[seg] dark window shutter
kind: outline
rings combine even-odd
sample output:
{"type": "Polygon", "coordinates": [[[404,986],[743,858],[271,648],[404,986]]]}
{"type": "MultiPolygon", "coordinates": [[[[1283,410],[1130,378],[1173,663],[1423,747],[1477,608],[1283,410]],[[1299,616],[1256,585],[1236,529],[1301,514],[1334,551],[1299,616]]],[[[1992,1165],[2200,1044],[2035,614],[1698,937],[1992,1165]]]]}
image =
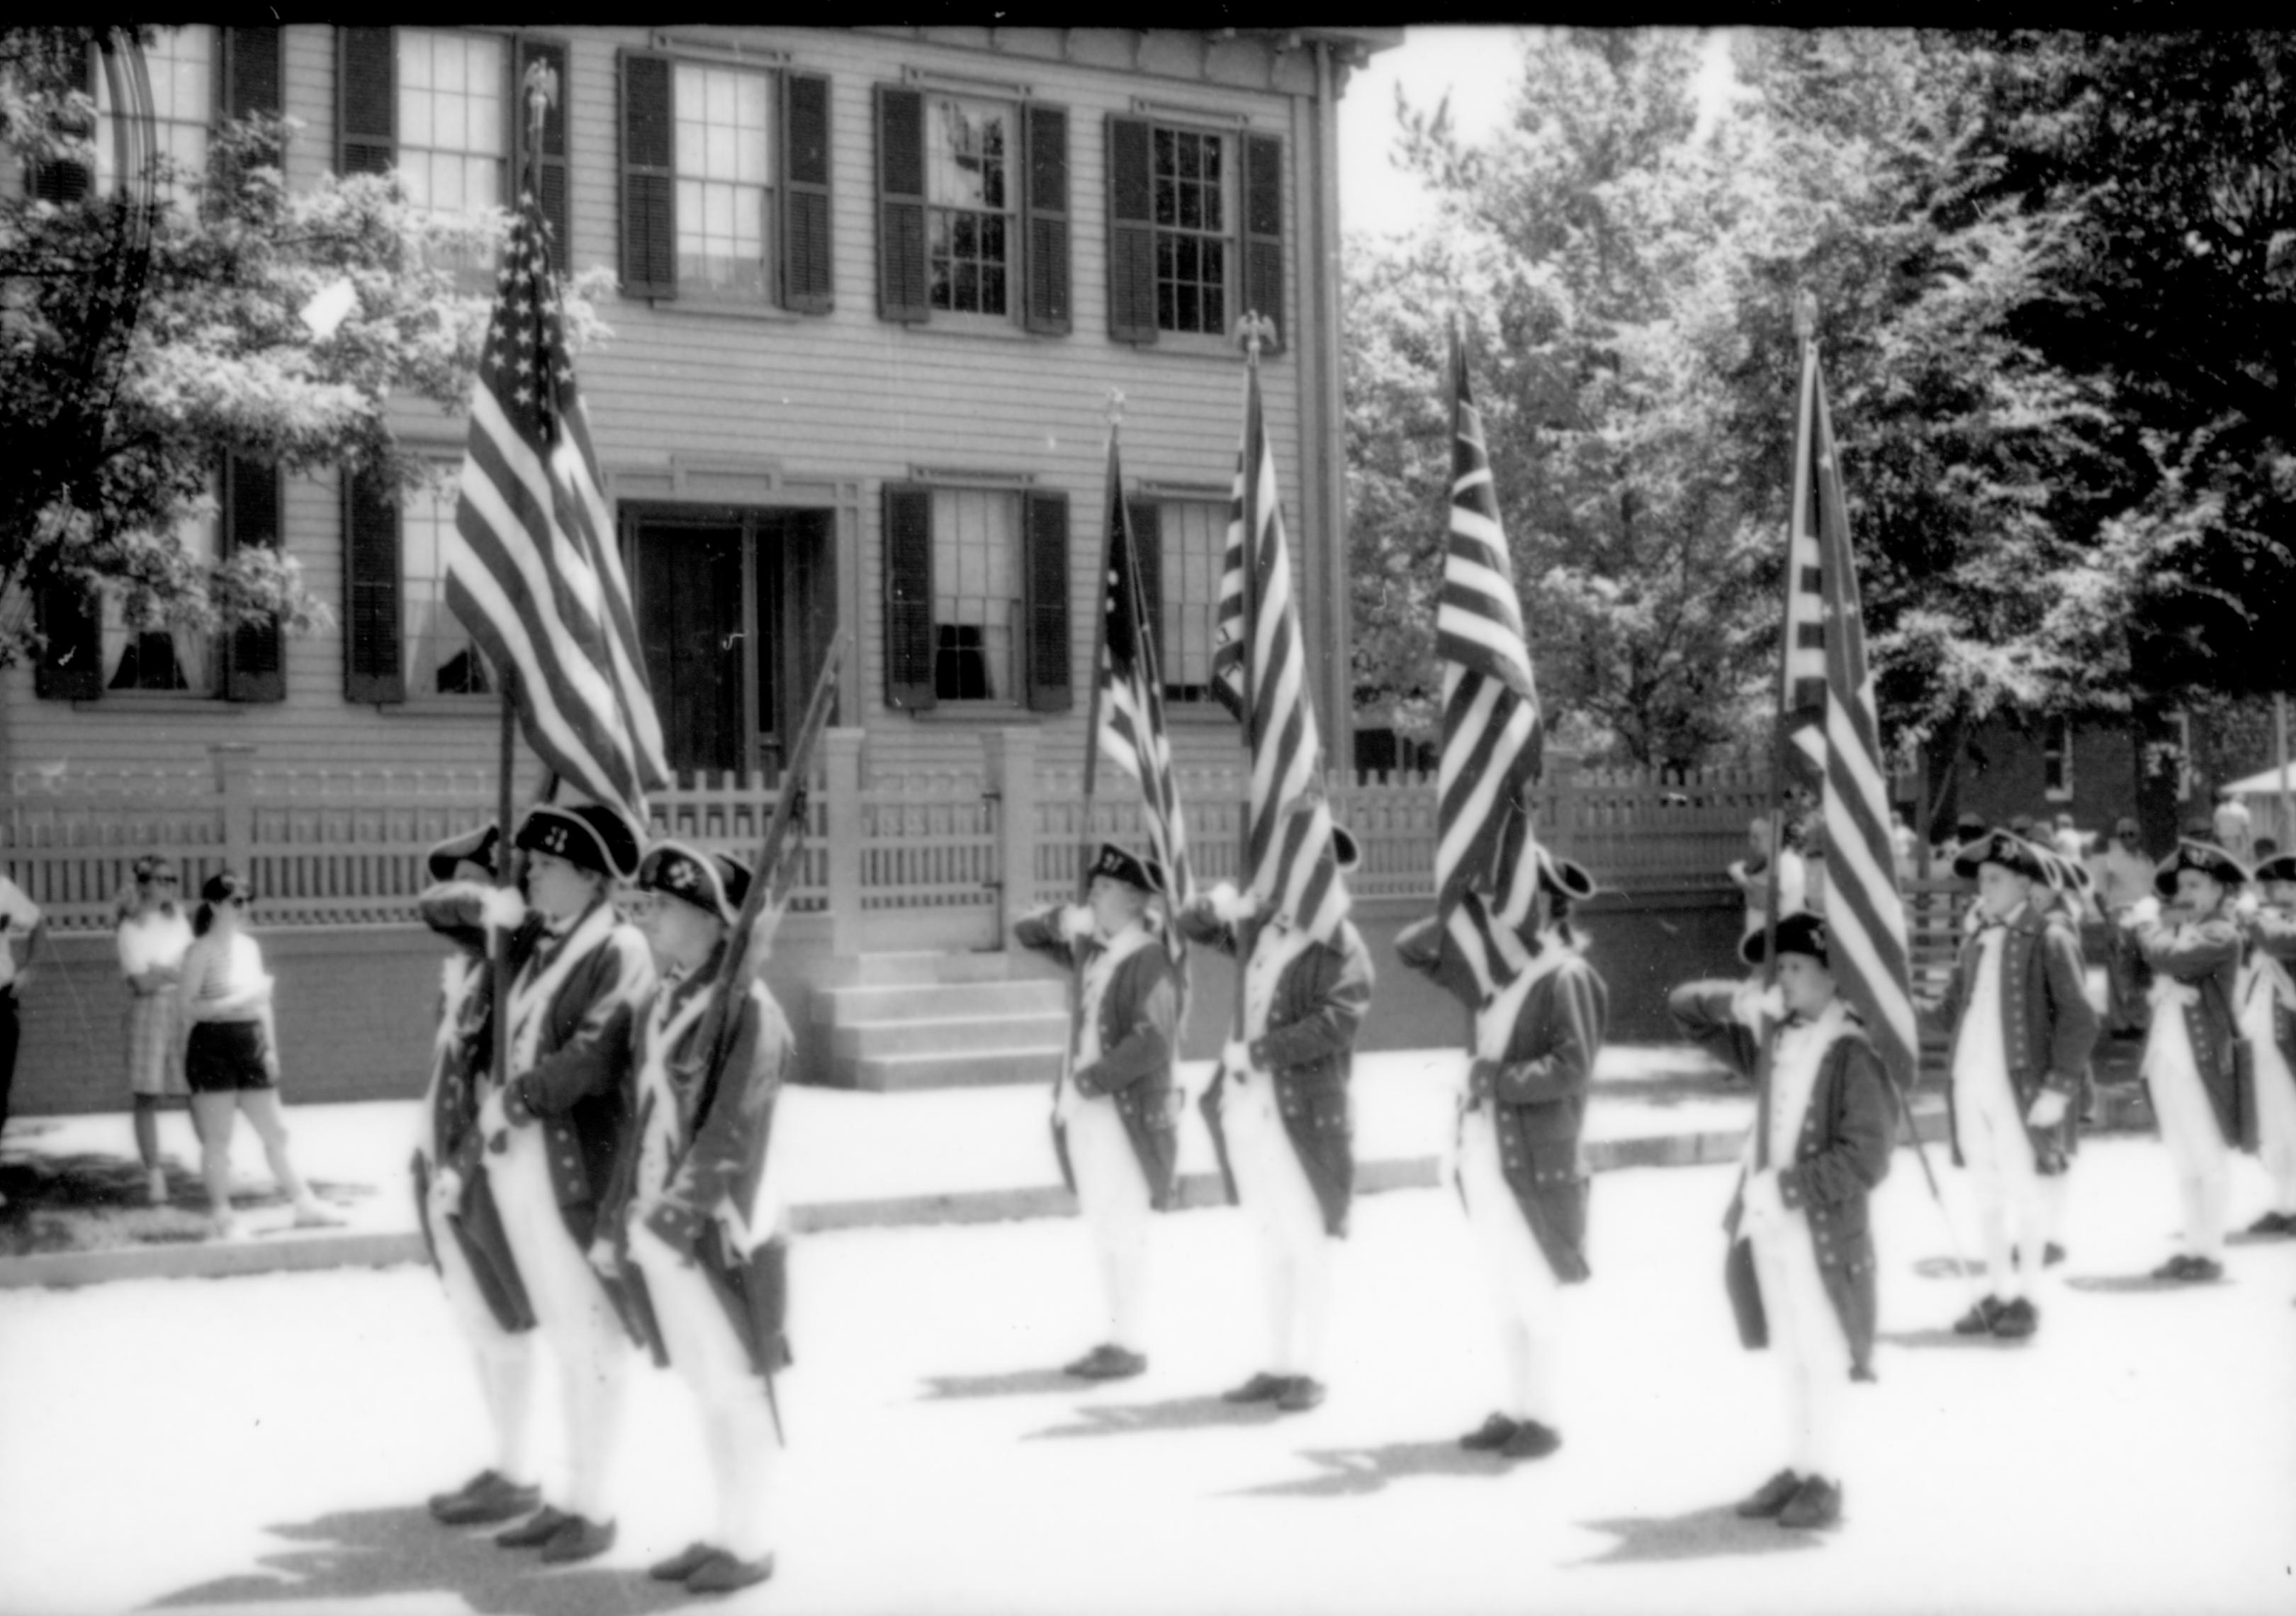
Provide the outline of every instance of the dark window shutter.
{"type": "Polygon", "coordinates": [[[797,312],[824,315],[834,310],[831,185],[830,80],[824,76],[787,73],[782,78],[782,281],[784,307],[797,312]]]}
{"type": "Polygon", "coordinates": [[[928,710],[936,705],[931,504],[930,490],[916,487],[888,485],[883,492],[884,556],[886,580],[886,669],[888,705],[907,710],[928,710]]]}
{"type": "Polygon", "coordinates": [[[73,582],[57,581],[41,587],[37,594],[37,627],[45,640],[35,674],[36,694],[43,700],[86,701],[100,698],[102,685],[101,602],[99,592],[73,582]]]}
{"type": "Polygon", "coordinates": [[[619,58],[622,177],[621,262],[622,289],[626,295],[660,299],[676,296],[673,85],[670,57],[624,49],[619,58]]]}
{"type": "MultiPolygon", "coordinates": [[[[227,556],[250,546],[278,549],[281,540],[281,480],[276,467],[233,455],[226,459],[223,479],[223,554],[227,556]]],[[[228,700],[253,702],[280,702],[285,694],[280,628],[275,617],[240,622],[225,636],[226,652],[222,694],[228,700]]]]}
{"type": "Polygon", "coordinates": [[[1275,324],[1276,336],[1262,352],[1281,352],[1285,346],[1283,204],[1283,144],[1278,137],[1248,135],[1242,140],[1243,195],[1243,266],[1242,302],[1245,312],[1257,312],[1275,324]]]}
{"type": "Polygon", "coordinates": [[[1106,144],[1109,180],[1109,333],[1112,340],[1147,345],[1157,340],[1152,126],[1145,120],[1112,115],[1107,118],[1106,144]]]}
{"type": "Polygon", "coordinates": [[[282,29],[275,27],[231,27],[221,29],[224,62],[223,111],[228,118],[241,119],[258,114],[279,115],[283,109],[282,29]]]}
{"type": "Polygon", "coordinates": [[[400,510],[389,478],[370,470],[345,475],[343,506],[345,602],[345,700],[362,704],[401,702],[406,698],[402,654],[400,510]]]}
{"type": "Polygon", "coordinates": [[[1066,334],[1071,331],[1070,258],[1068,140],[1069,115],[1065,108],[1031,103],[1024,108],[1027,175],[1023,230],[1026,283],[1024,322],[1027,330],[1045,334],[1066,334]]]}
{"type": "Polygon", "coordinates": [[[518,184],[530,160],[537,178],[540,209],[553,233],[553,258],[560,271],[571,271],[571,256],[567,133],[567,119],[570,82],[567,45],[561,39],[524,34],[518,38],[510,99],[514,146],[513,184],[518,184]],[[526,72],[537,62],[545,62],[556,75],[559,90],[558,101],[545,112],[538,149],[531,134],[524,88],[526,72]]]}
{"type": "Polygon", "coordinates": [[[876,90],[879,138],[879,303],[881,318],[912,323],[926,321],[930,316],[926,243],[923,96],[919,93],[881,85],[876,90]]]}
{"type": "Polygon", "coordinates": [[[1141,595],[1142,611],[1148,625],[1149,638],[1153,644],[1160,677],[1170,682],[1162,635],[1164,617],[1161,577],[1160,506],[1155,500],[1138,499],[1127,502],[1141,595]]]}
{"type": "MultiPolygon", "coordinates": [[[[94,171],[91,164],[71,160],[35,161],[30,164],[28,188],[34,199],[65,207],[84,201],[94,190],[94,171]]],[[[78,88],[91,94],[94,93],[95,54],[94,46],[88,47],[78,88]]],[[[82,131],[93,136],[93,129],[82,131]]]]}
{"type": "Polygon", "coordinates": [[[1062,493],[1032,492],[1024,496],[1025,603],[1027,677],[1027,706],[1031,711],[1067,711],[1072,705],[1070,637],[1069,578],[1070,539],[1068,495],[1062,493]]]}
{"type": "Polygon", "coordinates": [[[395,37],[390,27],[341,27],[337,29],[338,173],[347,175],[385,172],[394,164],[396,142],[395,37]]]}

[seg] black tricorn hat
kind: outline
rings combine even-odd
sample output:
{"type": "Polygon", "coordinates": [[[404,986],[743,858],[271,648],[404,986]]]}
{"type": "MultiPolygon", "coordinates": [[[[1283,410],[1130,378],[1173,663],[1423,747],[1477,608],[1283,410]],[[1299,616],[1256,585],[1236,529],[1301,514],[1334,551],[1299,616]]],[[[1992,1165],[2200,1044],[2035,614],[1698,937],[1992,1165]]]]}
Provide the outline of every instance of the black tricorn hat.
{"type": "Polygon", "coordinates": [[[2249,879],[2247,871],[2222,848],[2190,838],[2181,841],[2176,851],[2158,865],[2153,883],[2157,893],[2165,898],[2176,896],[2177,874],[2186,869],[2194,869],[2210,876],[2228,888],[2240,886],[2249,879]]]}
{"type": "Polygon", "coordinates": [[[636,872],[639,855],[639,835],[627,816],[615,808],[602,804],[586,803],[576,805],[541,804],[530,811],[517,831],[513,844],[521,849],[547,853],[601,875],[626,879],[636,872]]]}
{"type": "Polygon", "coordinates": [[[426,867],[433,882],[451,881],[458,863],[468,861],[482,865],[490,874],[496,870],[496,855],[500,839],[499,827],[491,822],[452,835],[431,846],[426,856],[426,867]]]}
{"type": "Polygon", "coordinates": [[[1541,885],[1552,891],[1574,902],[1583,902],[1595,896],[1598,889],[1591,875],[1584,867],[1541,845],[1538,849],[1538,874],[1541,885]]]}
{"type": "Polygon", "coordinates": [[[753,877],[748,865],[727,853],[704,853],[676,840],[663,840],[648,849],[639,865],[634,884],[642,890],[680,898],[732,924],[737,922],[753,877]]]}
{"type": "Polygon", "coordinates": [[[1106,877],[1152,895],[1165,890],[1165,877],[1162,866],[1157,861],[1137,857],[1113,842],[1103,844],[1090,873],[1095,877],[1106,877]]]}
{"type": "Polygon", "coordinates": [[[1980,865],[1991,862],[2029,879],[2047,881],[2048,873],[2043,850],[2030,841],[2008,831],[1993,830],[1957,849],[1951,865],[1955,874],[1965,879],[1974,878],[1980,865]]]}
{"type": "Polygon", "coordinates": [[[2296,882],[2296,853],[2276,855],[2259,863],[2252,872],[2253,877],[2258,882],[2296,882]]]}
{"type": "MultiPolygon", "coordinates": [[[[1780,955],[1799,954],[1816,959],[1821,965],[1830,965],[1829,939],[1824,920],[1809,911],[1797,911],[1775,921],[1775,951],[1780,955]]],[[[1760,964],[1765,959],[1765,930],[1756,930],[1745,939],[1741,947],[1742,959],[1748,964],[1760,964]]]]}

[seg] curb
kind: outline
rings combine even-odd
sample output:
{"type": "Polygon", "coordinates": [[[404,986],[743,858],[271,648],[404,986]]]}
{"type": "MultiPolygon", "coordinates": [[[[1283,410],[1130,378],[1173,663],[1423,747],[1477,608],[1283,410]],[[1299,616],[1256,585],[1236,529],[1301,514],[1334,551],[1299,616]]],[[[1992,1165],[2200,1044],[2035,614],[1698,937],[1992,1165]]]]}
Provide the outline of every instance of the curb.
{"type": "MultiPolygon", "coordinates": [[[[114,1281],[155,1278],[220,1278],[258,1274],[423,1263],[429,1260],[420,1234],[283,1234],[230,1243],[192,1242],[0,1259],[0,1289],[70,1288],[114,1281]]],[[[990,1223],[1078,1215],[1076,1197],[1061,1185],[797,1204],[790,1209],[791,1230],[798,1234],[990,1223]]],[[[1710,1165],[1735,1161],[1744,1147],[1745,1131],[1740,1128],[1647,1136],[1587,1142],[1582,1152],[1591,1172],[1710,1165]]],[[[1358,1161],[1355,1190],[1363,1194],[1440,1187],[1440,1159],[1431,1155],[1358,1161]]],[[[2091,1134],[2141,1131],[2152,1122],[2141,1089],[2121,1091],[2100,1090],[2091,1134]]],[[[1226,1205],[1225,1189],[1216,1173],[1183,1175],[1175,1188],[1180,1210],[1226,1205]]],[[[1925,1108],[1917,1100],[1913,1133],[1926,1144],[1943,1141],[1947,1129],[1942,1103],[1925,1108]]]]}

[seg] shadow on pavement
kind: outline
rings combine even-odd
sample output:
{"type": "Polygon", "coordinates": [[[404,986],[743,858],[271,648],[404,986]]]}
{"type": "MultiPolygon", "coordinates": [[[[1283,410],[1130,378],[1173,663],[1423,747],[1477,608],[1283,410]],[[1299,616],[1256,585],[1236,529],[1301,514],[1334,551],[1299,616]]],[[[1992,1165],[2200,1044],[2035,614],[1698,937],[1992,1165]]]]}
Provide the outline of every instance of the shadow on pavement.
{"type": "Polygon", "coordinates": [[[2157,1278],[2148,1274],[2125,1276],[2073,1276],[2064,1282],[2069,1289],[2096,1293],[2141,1293],[2202,1289],[2226,1283],[2222,1280],[2199,1281],[2157,1278]]]}
{"type": "Polygon", "coordinates": [[[1281,1417],[1271,1403],[1230,1404],[1213,1395],[1142,1404],[1086,1405],[1077,1410],[1082,1421],[1028,1433],[1028,1440],[1114,1436],[1137,1433],[1267,1424],[1281,1417]]]}
{"type": "Polygon", "coordinates": [[[1934,1256],[1915,1260],[1911,1268],[1917,1276],[1931,1279],[1982,1276],[1985,1271],[1984,1264],[1979,1262],[1960,1260],[1949,1256],[1934,1256]]]}
{"type": "Polygon", "coordinates": [[[1087,1382],[1057,1369],[1032,1369],[980,1375],[945,1375],[926,1377],[927,1390],[919,1400],[965,1399],[1080,1390],[1087,1382]]]}
{"type": "Polygon", "coordinates": [[[1587,1529],[1619,1537],[1620,1542],[1603,1554],[1565,1564],[1565,1570],[1596,1565],[1662,1563],[1802,1551],[1820,1547],[1820,1534],[1781,1528],[1773,1521],[1738,1518],[1733,1505],[1722,1505],[1673,1517],[1624,1517],[1581,1522],[1587,1529]]]}
{"type": "Polygon", "coordinates": [[[333,1513],[304,1523],[270,1527],[271,1533],[301,1546],[260,1556],[263,1571],[222,1578],[163,1595],[146,1608],[262,1606],[304,1608],[325,1600],[354,1600],[435,1592],[456,1595],[469,1610],[492,1616],[629,1616],[694,1605],[694,1598],[681,1585],[653,1581],[641,1570],[544,1566],[534,1551],[501,1550],[487,1530],[443,1528],[419,1507],[333,1513]]]}
{"type": "Polygon", "coordinates": [[[1882,1342],[1914,1349],[1984,1349],[2010,1343],[1990,1334],[1959,1334],[1948,1326],[1930,1329],[1878,1333],[1876,1340],[1882,1342]]]}
{"type": "Polygon", "coordinates": [[[1375,1448],[1301,1450],[1301,1456],[1323,1472],[1310,1477],[1235,1490],[1229,1497],[1350,1497],[1380,1491],[1397,1481],[1414,1476],[1500,1476],[1517,1467],[1493,1454],[1462,1450],[1455,1440],[1389,1444],[1375,1448]]]}

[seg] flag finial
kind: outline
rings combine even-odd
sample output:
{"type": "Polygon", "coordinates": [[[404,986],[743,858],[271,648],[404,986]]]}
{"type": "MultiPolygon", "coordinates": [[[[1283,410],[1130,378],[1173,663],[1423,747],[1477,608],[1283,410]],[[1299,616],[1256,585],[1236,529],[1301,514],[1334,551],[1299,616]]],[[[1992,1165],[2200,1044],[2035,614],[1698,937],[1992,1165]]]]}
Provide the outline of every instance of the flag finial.
{"type": "Polygon", "coordinates": [[[1275,341],[1276,327],[1271,319],[1255,311],[1247,312],[1238,320],[1235,330],[1235,339],[1245,352],[1249,362],[1256,365],[1262,346],[1275,341]]]}
{"type": "Polygon", "coordinates": [[[1796,299],[1794,316],[1795,333],[1798,340],[1806,343],[1814,339],[1818,307],[1816,296],[1813,291],[1805,286],[1799,292],[1796,299]]]}
{"type": "Polygon", "coordinates": [[[1120,425],[1127,397],[1121,389],[1111,385],[1106,390],[1106,410],[1108,421],[1111,431],[1120,425]]]}

